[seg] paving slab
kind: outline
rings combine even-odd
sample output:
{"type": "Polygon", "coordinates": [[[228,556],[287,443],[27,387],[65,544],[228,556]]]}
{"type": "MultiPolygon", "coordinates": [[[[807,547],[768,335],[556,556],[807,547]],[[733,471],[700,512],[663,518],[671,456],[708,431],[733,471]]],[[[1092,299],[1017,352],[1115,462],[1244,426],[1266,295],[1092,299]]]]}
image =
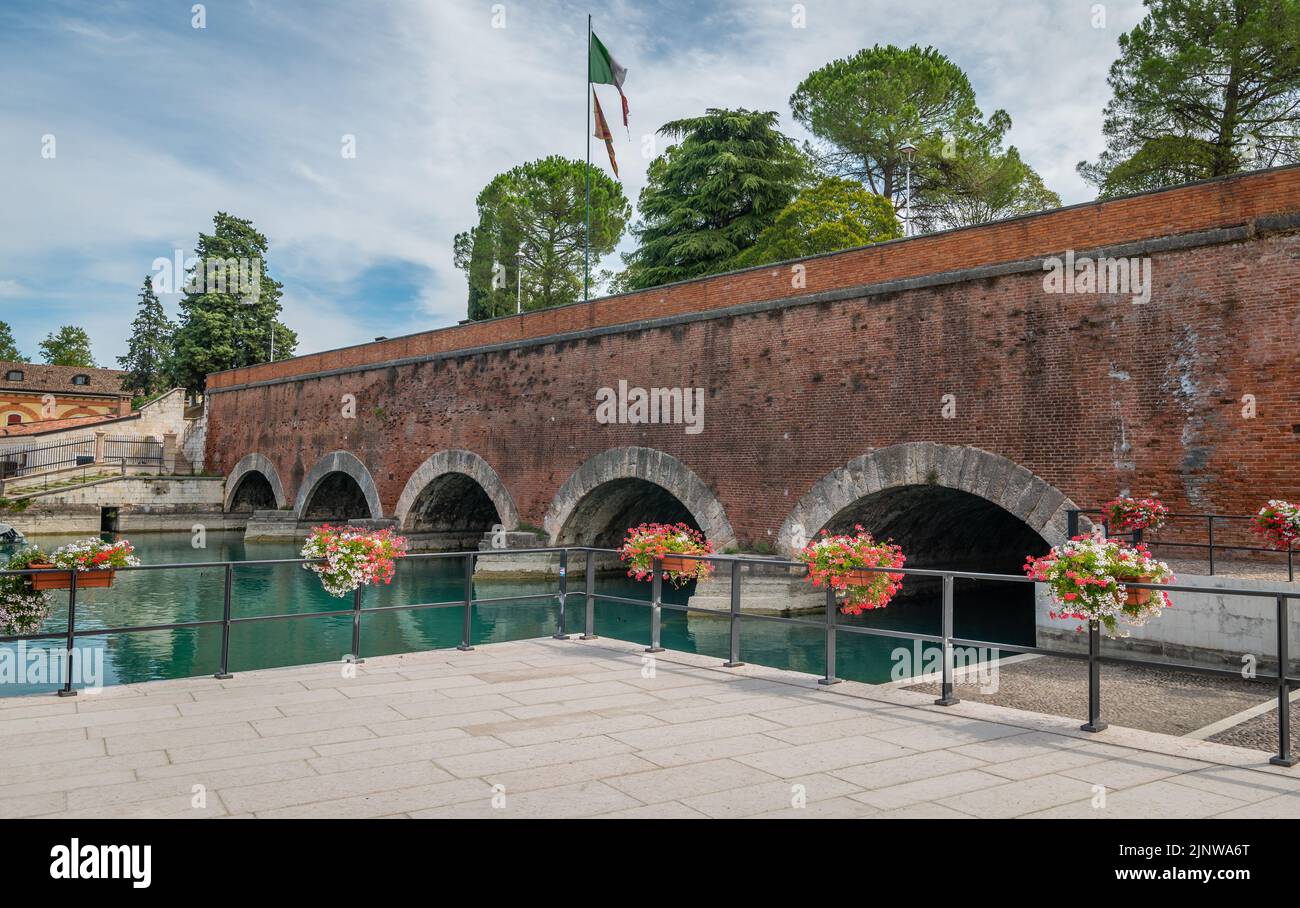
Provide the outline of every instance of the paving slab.
{"type": "Polygon", "coordinates": [[[609,639],[589,641],[545,639],[481,646],[472,653],[441,651],[369,658],[350,679],[334,664],[246,672],[226,681],[198,678],[124,686],[71,702],[44,695],[0,700],[0,817],[82,817],[761,818],[1184,817],[1300,818],[1300,769],[1272,767],[1265,752],[1114,726],[1090,735],[1068,718],[972,701],[941,709],[926,695],[889,685],[818,686],[816,676],[750,665],[726,670],[716,658],[677,652],[661,653],[647,676],[640,646],[609,639]]]}

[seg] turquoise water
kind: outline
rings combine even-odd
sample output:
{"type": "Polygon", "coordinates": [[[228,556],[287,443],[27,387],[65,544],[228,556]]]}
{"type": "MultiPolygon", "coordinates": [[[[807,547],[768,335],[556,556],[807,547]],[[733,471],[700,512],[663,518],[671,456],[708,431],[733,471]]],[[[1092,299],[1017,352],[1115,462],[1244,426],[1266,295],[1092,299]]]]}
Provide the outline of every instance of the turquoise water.
{"type": "MultiPolygon", "coordinates": [[[[221,619],[224,570],[218,566],[185,570],[119,572],[112,588],[78,592],[76,623],[77,630],[221,619]]],[[[219,668],[221,627],[78,637],[77,649],[102,648],[105,685],[214,674],[219,668]]],[[[231,629],[230,668],[232,672],[339,660],[351,651],[352,617],[346,615],[234,624],[231,629]]],[[[234,617],[306,613],[351,608],[351,598],[336,599],[324,592],[316,576],[297,564],[235,568],[231,610],[234,617]]],[[[363,614],[360,650],[363,657],[453,647],[460,642],[463,610],[455,608],[363,614]]],[[[1032,603],[1012,601],[1016,591],[968,588],[958,582],[955,627],[957,636],[1014,644],[1033,643],[1032,603]]],[[[241,533],[209,533],[206,548],[193,549],[190,534],[142,534],[131,539],[145,564],[238,561],[300,557],[292,544],[244,544],[241,533]]],[[[742,622],[741,660],[820,675],[824,672],[824,631],[816,625],[804,628],[759,621],[742,622]]],[[[458,559],[402,559],[392,585],[364,590],[363,609],[401,604],[458,601],[463,595],[463,562],[458,559]]],[[[540,637],[556,632],[559,609],[554,602],[521,602],[474,606],[470,641],[476,644],[540,637]]],[[[913,648],[908,640],[839,634],[837,676],[871,683],[889,680],[895,647],[913,648]]],[[[727,658],[728,622],[725,618],[663,611],[663,647],[727,658]]],[[[939,633],[938,596],[923,594],[860,617],[841,616],[841,622],[924,633],[939,633]]],[[[595,625],[598,636],[649,643],[649,609],[597,600],[595,625]]],[[[517,582],[475,580],[476,599],[555,592],[555,581],[517,582]]],[[[649,599],[650,584],[619,576],[600,576],[596,589],[604,594],[649,599]]],[[[56,590],[43,632],[63,632],[67,621],[67,594],[56,590]]],[[[59,683],[16,683],[8,677],[0,686],[0,696],[56,690],[59,683]]],[[[569,598],[567,631],[581,634],[585,608],[583,597],[569,598]]],[[[664,602],[684,604],[691,593],[664,585],[664,602]]],[[[48,551],[73,537],[33,537],[31,541],[48,551]]],[[[62,641],[26,643],[27,653],[47,647],[62,648],[62,641]]],[[[570,590],[582,588],[581,569],[570,577],[570,590]]],[[[0,644],[15,653],[17,644],[0,644]]]]}

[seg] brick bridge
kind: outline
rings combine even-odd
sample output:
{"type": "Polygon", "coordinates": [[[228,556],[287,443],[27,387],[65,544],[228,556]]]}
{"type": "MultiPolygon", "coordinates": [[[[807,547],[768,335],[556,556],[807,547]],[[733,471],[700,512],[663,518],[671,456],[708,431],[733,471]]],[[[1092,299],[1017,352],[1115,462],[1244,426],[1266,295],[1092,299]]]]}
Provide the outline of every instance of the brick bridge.
{"type": "Polygon", "coordinates": [[[438,330],[212,375],[208,382],[207,466],[227,475],[227,509],[292,508],[299,519],[392,518],[405,530],[470,539],[494,524],[541,526],[550,540],[609,544],[640,519],[688,520],[720,544],[782,551],[795,533],[861,523],[908,546],[914,563],[973,561],[988,569],[1017,570],[1025,552],[1064,538],[1067,506],[1093,506],[1120,491],[1158,494],[1176,511],[1248,514],[1269,497],[1300,498],[1300,168],[1283,168],[707,278],[561,308],[438,330]],[[601,394],[626,387],[704,389],[701,424],[599,421],[601,394]],[[1149,301],[1076,282],[1069,293],[1048,291],[1046,260],[1074,257],[1135,259],[1151,279],[1149,301]]]}

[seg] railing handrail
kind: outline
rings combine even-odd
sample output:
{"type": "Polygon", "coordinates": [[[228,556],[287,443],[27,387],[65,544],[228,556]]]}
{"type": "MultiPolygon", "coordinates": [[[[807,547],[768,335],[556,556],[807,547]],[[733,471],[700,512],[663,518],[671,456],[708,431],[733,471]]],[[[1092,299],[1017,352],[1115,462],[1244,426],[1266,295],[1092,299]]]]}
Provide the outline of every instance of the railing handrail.
{"type": "MultiPolygon", "coordinates": [[[[366,613],[451,608],[463,609],[460,650],[472,650],[471,617],[473,606],[493,602],[554,600],[558,606],[557,638],[567,639],[566,608],[569,597],[586,598],[585,639],[594,639],[594,607],[597,599],[646,606],[651,609],[650,653],[661,653],[661,610],[716,614],[730,619],[729,658],[724,667],[740,667],[740,624],[746,620],[824,627],[826,641],[824,686],[841,683],[834,673],[838,632],[937,643],[943,648],[941,695],[934,703],[946,707],[960,702],[954,694],[954,646],[989,646],[1013,652],[1088,659],[1088,720],[1081,728],[1092,733],[1106,729],[1100,710],[1100,664],[1112,662],[1243,677],[1237,670],[1101,655],[1099,622],[1088,621],[1089,642],[1087,655],[1033,646],[987,644],[954,635],[954,591],[956,579],[1040,584],[1046,582],[1027,576],[928,568],[863,567],[867,571],[942,579],[941,635],[839,623],[835,589],[827,587],[824,621],[782,616],[744,614],[740,608],[743,565],[809,567],[803,562],[766,558],[761,556],[672,554],[676,557],[730,564],[731,592],[729,611],[662,602],[662,556],[653,556],[650,600],[599,594],[594,587],[596,558],[586,557],[584,591],[567,591],[569,553],[617,554],[619,550],[592,546],[554,546],[530,549],[494,549],[406,554],[405,559],[461,559],[464,563],[464,595],[460,600],[362,608],[363,587],[354,589],[351,609],[235,617],[232,613],[233,574],[236,567],[326,563],[325,559],[270,559],[250,561],[189,562],[116,568],[121,571],[222,568],[224,575],[222,618],[113,628],[76,628],[77,577],[88,572],[59,568],[2,570],[0,576],[51,574],[69,575],[68,617],[66,631],[0,637],[0,643],[65,639],[65,680],[59,696],[72,696],[75,638],[222,626],[220,668],[214,677],[224,680],[233,677],[229,670],[230,630],[236,624],[263,621],[352,616],[352,662],[360,663],[361,616],[366,613]],[[479,557],[559,554],[558,590],[554,593],[476,599],[473,594],[474,565],[479,557]]],[[[1290,690],[1300,679],[1290,675],[1288,600],[1300,597],[1300,589],[1261,590],[1238,587],[1198,587],[1170,584],[1125,582],[1131,588],[1183,592],[1226,592],[1276,600],[1277,675],[1256,674],[1251,680],[1275,682],[1278,690],[1279,753],[1269,762],[1292,767],[1299,761],[1290,752],[1290,690]]]]}

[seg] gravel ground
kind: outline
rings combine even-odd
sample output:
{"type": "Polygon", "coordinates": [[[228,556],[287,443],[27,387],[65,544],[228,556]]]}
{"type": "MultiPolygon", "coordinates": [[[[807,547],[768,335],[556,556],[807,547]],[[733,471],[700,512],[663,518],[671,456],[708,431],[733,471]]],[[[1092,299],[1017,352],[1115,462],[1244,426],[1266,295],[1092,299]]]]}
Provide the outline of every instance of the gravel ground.
{"type": "MultiPolygon", "coordinates": [[[[1281,553],[1275,556],[1269,556],[1267,561],[1230,561],[1216,556],[1215,576],[1279,582],[1288,582],[1288,571],[1285,554],[1281,553]]],[[[1156,557],[1169,564],[1177,576],[1190,578],[1194,575],[1204,576],[1209,574],[1208,561],[1182,558],[1172,554],[1170,549],[1162,550],[1157,546],[1154,550],[1156,557]]],[[[1295,558],[1296,571],[1300,576],[1300,553],[1295,558]]]]}
{"type": "MultiPolygon", "coordinates": [[[[1209,741],[1276,753],[1278,744],[1277,712],[1276,708],[1208,738],[1209,741]]],[[[1292,703],[1292,751],[1297,749],[1296,728],[1297,704],[1292,703]]]]}
{"type": "MultiPolygon", "coordinates": [[[[1273,698],[1274,690],[1264,684],[1162,669],[1103,664],[1101,670],[1102,717],[1108,723],[1161,733],[1182,736],[1273,698]]],[[[1042,657],[1000,666],[996,692],[981,693],[976,683],[958,683],[955,694],[961,699],[1086,720],[1087,698],[1087,663],[1081,660],[1042,657]]],[[[1214,741],[1272,751],[1276,744],[1275,712],[1214,736],[1214,741]]],[[[938,684],[921,684],[907,689],[938,694],[938,684]]]]}

